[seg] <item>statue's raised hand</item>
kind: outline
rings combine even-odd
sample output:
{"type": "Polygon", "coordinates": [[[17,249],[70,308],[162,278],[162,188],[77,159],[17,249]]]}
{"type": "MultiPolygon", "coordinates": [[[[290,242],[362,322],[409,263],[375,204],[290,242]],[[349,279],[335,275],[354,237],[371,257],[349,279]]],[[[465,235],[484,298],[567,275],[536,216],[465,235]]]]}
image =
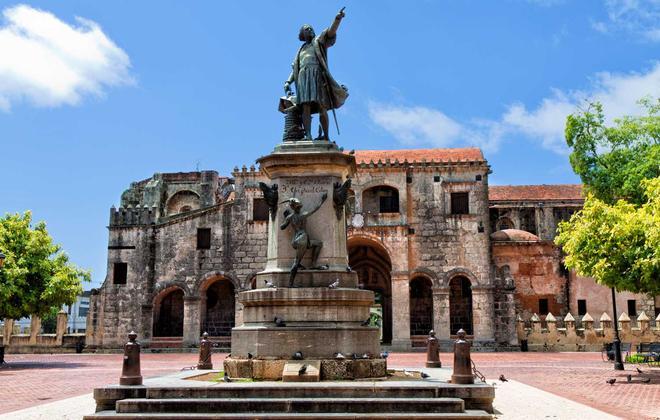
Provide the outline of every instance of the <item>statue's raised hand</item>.
{"type": "Polygon", "coordinates": [[[336,19],[339,20],[340,20],[344,18],[345,16],[345,12],[344,14],[345,7],[342,7],[338,13],[337,12],[336,19]]]}

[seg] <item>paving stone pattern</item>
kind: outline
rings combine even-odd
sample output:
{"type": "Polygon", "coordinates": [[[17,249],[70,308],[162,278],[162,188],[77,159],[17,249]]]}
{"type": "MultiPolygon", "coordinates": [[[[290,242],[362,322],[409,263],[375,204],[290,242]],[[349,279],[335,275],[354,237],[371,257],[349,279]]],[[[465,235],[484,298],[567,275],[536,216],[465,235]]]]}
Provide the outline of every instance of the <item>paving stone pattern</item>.
{"type": "MultiPolygon", "coordinates": [[[[635,369],[636,365],[626,365],[625,372],[614,372],[611,364],[602,361],[599,353],[478,353],[472,355],[479,370],[489,378],[497,378],[501,373],[509,378],[623,418],[636,419],[660,419],[660,368],[640,367],[652,379],[650,384],[639,383],[640,376],[635,369]],[[605,382],[610,378],[616,378],[617,382],[612,387],[605,382]],[[626,374],[633,375],[633,384],[626,383],[626,374]]],[[[0,387],[2,394],[0,405],[0,414],[88,393],[95,387],[117,382],[121,369],[121,354],[99,354],[29,355],[6,355],[7,364],[0,368],[0,387]]],[[[142,374],[146,378],[174,372],[197,364],[197,353],[147,353],[142,355],[142,374]]],[[[422,367],[425,360],[425,353],[392,353],[388,360],[389,367],[422,367]]],[[[452,355],[443,353],[440,357],[444,364],[451,365],[452,355]]],[[[213,364],[220,366],[225,354],[214,354],[213,364]]]]}

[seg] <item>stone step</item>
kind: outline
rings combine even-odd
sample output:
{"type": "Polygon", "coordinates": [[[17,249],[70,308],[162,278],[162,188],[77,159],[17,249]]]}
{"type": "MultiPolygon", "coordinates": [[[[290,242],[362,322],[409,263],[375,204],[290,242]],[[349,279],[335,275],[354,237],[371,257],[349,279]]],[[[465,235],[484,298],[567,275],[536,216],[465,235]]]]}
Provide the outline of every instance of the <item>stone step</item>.
{"type": "Polygon", "coordinates": [[[446,385],[442,387],[432,384],[427,385],[410,382],[401,385],[384,382],[367,382],[335,383],[327,382],[300,385],[289,383],[266,384],[262,382],[246,383],[224,383],[220,386],[204,387],[147,387],[145,397],[151,399],[186,398],[322,398],[331,396],[341,398],[427,398],[448,397],[466,399],[493,399],[493,388],[473,385],[469,386],[446,385]]]}
{"type": "Polygon", "coordinates": [[[481,410],[467,410],[462,413],[420,413],[416,412],[396,413],[272,413],[248,413],[244,412],[234,413],[117,413],[113,411],[101,411],[92,415],[84,416],[84,420],[105,420],[128,419],[176,420],[180,419],[191,420],[268,420],[297,419],[297,420],[316,419],[348,420],[352,419],[369,420],[395,419],[424,420],[436,419],[443,420],[491,420],[493,415],[481,410]]]}
{"type": "Polygon", "coordinates": [[[215,413],[222,412],[283,413],[412,413],[416,412],[433,413],[464,413],[464,401],[459,398],[173,398],[171,399],[128,399],[117,401],[115,410],[119,413],[215,413]]]}
{"type": "Polygon", "coordinates": [[[162,349],[171,348],[183,348],[183,337],[153,337],[149,345],[150,348],[162,349]]]}

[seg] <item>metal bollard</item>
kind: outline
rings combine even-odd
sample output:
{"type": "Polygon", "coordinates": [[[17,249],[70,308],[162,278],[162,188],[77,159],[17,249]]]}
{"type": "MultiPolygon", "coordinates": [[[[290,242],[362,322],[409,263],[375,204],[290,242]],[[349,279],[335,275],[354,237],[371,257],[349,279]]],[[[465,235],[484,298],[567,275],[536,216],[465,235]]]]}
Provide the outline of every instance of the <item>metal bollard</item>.
{"type": "Polygon", "coordinates": [[[120,385],[142,385],[142,378],[140,370],[140,344],[136,342],[137,334],[133,331],[131,331],[128,336],[129,340],[124,347],[124,354],[122,372],[120,379],[120,385]]]}
{"type": "Polygon", "coordinates": [[[434,330],[431,330],[427,339],[427,355],[426,368],[438,368],[442,367],[439,355],[439,342],[435,335],[434,330]]]}
{"type": "Polygon", "coordinates": [[[465,340],[466,333],[462,328],[457,333],[459,338],[454,344],[454,360],[453,373],[451,377],[451,383],[458,384],[474,384],[474,379],[472,373],[471,358],[470,351],[471,343],[465,340]]]}
{"type": "Polygon", "coordinates": [[[197,365],[197,369],[206,370],[213,369],[212,360],[212,342],[208,338],[208,333],[204,331],[200,345],[199,360],[197,365]]]}

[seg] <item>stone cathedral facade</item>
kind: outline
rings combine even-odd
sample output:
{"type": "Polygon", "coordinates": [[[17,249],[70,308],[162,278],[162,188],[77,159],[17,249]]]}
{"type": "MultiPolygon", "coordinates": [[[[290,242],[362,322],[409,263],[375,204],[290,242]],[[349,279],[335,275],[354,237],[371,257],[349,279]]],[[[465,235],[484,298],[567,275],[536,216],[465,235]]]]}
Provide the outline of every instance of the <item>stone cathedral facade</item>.
{"type": "MultiPolygon", "coordinates": [[[[583,205],[580,185],[505,186],[489,187],[488,177],[492,170],[478,148],[355,151],[357,169],[347,206],[349,267],[357,273],[361,287],[375,292],[376,300],[372,309],[381,326],[381,342],[398,350],[422,345],[431,328],[446,345],[459,328],[465,329],[479,348],[511,349],[519,345],[514,324],[517,316],[608,311],[608,290],[563,269],[560,251],[552,243],[556,226],[583,205]]],[[[256,167],[242,168],[225,177],[214,171],[179,173],[157,173],[151,178],[134,183],[122,194],[120,206],[110,209],[107,276],[102,286],[92,292],[87,330],[87,346],[99,348],[120,348],[128,331],[135,330],[146,347],[184,347],[197,345],[201,333],[205,331],[223,347],[229,347],[231,328],[242,323],[242,306],[235,301],[237,292],[255,287],[255,275],[265,267],[267,247],[268,207],[257,184],[266,178],[256,167]]],[[[620,310],[658,312],[660,300],[638,295],[620,294],[620,310]]]]}

